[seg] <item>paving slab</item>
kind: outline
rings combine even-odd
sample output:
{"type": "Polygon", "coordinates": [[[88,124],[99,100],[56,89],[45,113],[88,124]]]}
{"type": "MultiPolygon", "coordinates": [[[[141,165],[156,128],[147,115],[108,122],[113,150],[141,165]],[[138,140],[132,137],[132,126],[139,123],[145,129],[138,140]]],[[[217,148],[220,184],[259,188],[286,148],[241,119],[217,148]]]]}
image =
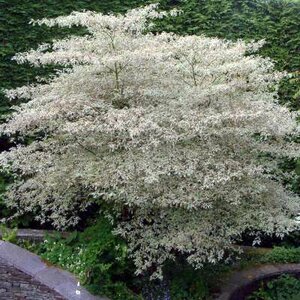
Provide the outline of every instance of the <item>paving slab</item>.
{"type": "Polygon", "coordinates": [[[13,244],[7,242],[1,241],[0,242],[0,257],[8,262],[27,274],[33,276],[47,267],[41,260],[38,256],[27,251],[13,244]]]}
{"type": "Polygon", "coordinates": [[[57,300],[110,300],[103,297],[98,297],[91,294],[85,289],[77,286],[78,280],[70,273],[53,266],[49,266],[38,256],[22,248],[8,242],[0,241],[0,268],[2,263],[8,269],[12,272],[5,272],[5,267],[2,268],[2,273],[0,272],[0,295],[0,300],[17,299],[22,299],[41,300],[46,299],[57,300]],[[28,296],[21,294],[27,289],[36,293],[36,298],[33,293],[29,298],[28,296]],[[47,298],[43,298],[43,292],[48,293],[52,292],[54,296],[47,298]],[[14,295],[12,298],[9,291],[14,291],[14,295]],[[16,276],[18,272],[24,275],[22,276],[16,276]],[[36,290],[35,290],[30,287],[36,287],[36,290]],[[16,285],[15,289],[11,288],[16,285]]]}

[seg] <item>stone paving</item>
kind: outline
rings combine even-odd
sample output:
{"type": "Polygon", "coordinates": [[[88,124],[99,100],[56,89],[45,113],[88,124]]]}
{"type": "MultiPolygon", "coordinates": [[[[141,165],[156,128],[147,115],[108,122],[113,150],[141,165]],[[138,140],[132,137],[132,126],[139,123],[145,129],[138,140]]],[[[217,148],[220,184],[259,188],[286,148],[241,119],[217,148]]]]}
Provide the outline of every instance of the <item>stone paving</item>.
{"type": "MultiPolygon", "coordinates": [[[[26,229],[18,229],[16,233],[16,238],[19,240],[28,240],[33,242],[37,242],[42,241],[44,240],[46,236],[49,236],[57,234],[57,231],[53,230],[46,230],[26,229]]],[[[60,232],[60,234],[64,237],[69,237],[67,236],[71,233],[67,232],[60,232]]],[[[0,228],[0,239],[1,239],[3,234],[0,228]]]]}
{"type": "Polygon", "coordinates": [[[65,300],[66,298],[62,297],[57,293],[46,286],[35,280],[30,276],[22,272],[11,265],[7,264],[7,262],[0,258],[0,299],[3,300],[39,300],[65,300]]]}
{"type": "Polygon", "coordinates": [[[55,267],[49,266],[36,255],[11,243],[5,242],[0,240],[0,300],[107,300],[107,299],[91,295],[88,291],[81,287],[77,286],[78,280],[70,273],[55,267]]]}

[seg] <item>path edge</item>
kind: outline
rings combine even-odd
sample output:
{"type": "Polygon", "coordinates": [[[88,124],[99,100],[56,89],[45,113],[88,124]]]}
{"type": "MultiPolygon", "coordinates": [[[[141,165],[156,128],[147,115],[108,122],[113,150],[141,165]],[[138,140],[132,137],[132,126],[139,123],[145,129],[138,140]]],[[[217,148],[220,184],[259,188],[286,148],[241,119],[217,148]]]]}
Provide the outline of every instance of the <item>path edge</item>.
{"type": "Polygon", "coordinates": [[[70,273],[53,266],[46,264],[39,256],[24,249],[14,244],[0,240],[0,258],[17,269],[31,276],[35,280],[55,291],[68,300],[110,300],[106,298],[95,296],[88,292],[85,288],[77,286],[78,280],[70,273]]]}

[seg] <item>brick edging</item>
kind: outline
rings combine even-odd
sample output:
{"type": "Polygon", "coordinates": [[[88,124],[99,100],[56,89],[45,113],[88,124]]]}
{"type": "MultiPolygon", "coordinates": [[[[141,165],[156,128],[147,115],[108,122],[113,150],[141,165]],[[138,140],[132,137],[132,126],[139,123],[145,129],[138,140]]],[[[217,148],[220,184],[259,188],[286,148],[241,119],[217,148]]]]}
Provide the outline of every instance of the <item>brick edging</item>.
{"type": "Polygon", "coordinates": [[[107,298],[103,298],[91,295],[86,289],[77,286],[78,281],[71,273],[52,266],[47,266],[45,262],[42,261],[40,257],[16,245],[0,240],[0,258],[21,271],[31,276],[35,280],[55,291],[68,300],[108,300],[107,298]],[[75,291],[80,291],[80,295],[78,292],[75,291]]]}
{"type": "Polygon", "coordinates": [[[295,274],[300,275],[300,264],[268,264],[237,272],[230,276],[221,290],[221,294],[215,300],[231,300],[242,299],[239,293],[243,293],[247,287],[257,284],[259,281],[266,280],[269,278],[274,278],[284,273],[295,274]]]}

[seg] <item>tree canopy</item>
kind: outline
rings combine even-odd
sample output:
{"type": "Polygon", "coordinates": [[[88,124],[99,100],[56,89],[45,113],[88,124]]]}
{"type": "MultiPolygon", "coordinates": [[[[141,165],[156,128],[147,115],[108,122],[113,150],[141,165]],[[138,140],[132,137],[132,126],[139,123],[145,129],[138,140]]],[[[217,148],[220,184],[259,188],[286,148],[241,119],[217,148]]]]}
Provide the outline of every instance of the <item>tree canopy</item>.
{"type": "Polygon", "coordinates": [[[166,260],[174,258],[178,252],[184,254],[190,263],[199,268],[204,262],[216,262],[222,258],[226,249],[247,230],[256,236],[261,233],[282,235],[298,227],[295,217],[299,211],[299,198],[284,187],[277,163],[280,157],[285,156],[293,158],[299,156],[299,147],[290,140],[300,132],[296,120],[297,114],[278,104],[278,83],[285,74],[275,71],[272,60],[254,54],[264,42],[228,41],[216,38],[192,35],[180,36],[173,33],[151,34],[152,20],[178,15],[179,11],[159,12],[156,4],[133,10],[123,15],[108,15],[92,12],[75,12],[68,16],[34,21],[39,25],[66,27],[84,26],[88,33],[83,36],[73,36],[41,45],[35,50],[17,54],[14,59],[18,62],[40,67],[51,64],[62,66],[52,77],[33,84],[5,91],[9,99],[26,99],[0,128],[2,133],[18,140],[35,137],[34,141],[25,143],[0,154],[2,169],[15,173],[15,181],[6,193],[6,204],[17,209],[19,214],[33,211],[40,222],[51,221],[55,227],[64,228],[78,223],[78,211],[86,209],[92,202],[105,203],[107,216],[118,223],[116,232],[127,239],[134,258],[138,273],[154,267],[154,276],[160,276],[160,268],[166,260]]]}

